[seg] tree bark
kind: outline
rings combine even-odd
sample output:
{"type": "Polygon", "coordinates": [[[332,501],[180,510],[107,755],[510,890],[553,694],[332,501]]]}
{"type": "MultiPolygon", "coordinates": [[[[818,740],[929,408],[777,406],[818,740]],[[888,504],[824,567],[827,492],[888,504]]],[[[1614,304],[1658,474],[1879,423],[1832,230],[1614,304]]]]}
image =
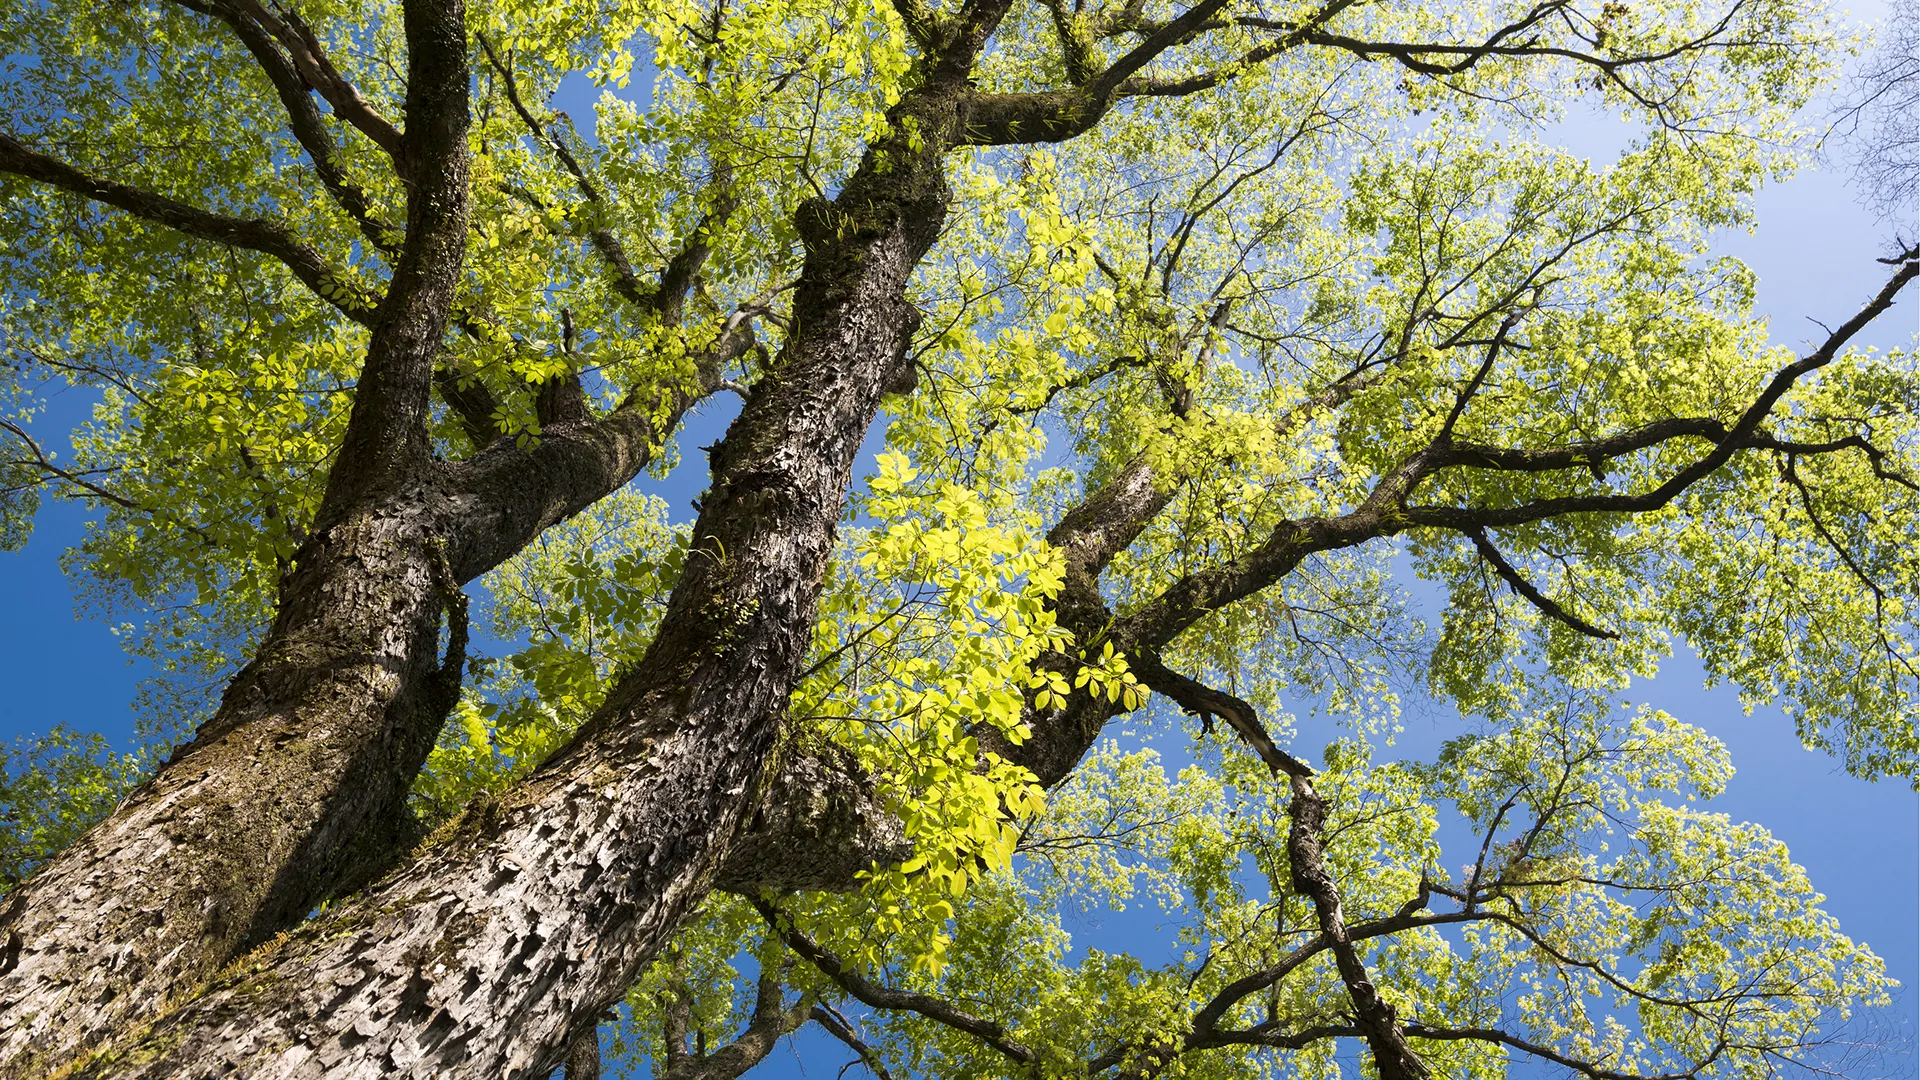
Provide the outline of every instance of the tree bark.
{"type": "Polygon", "coordinates": [[[948,198],[940,154],[955,126],[950,105],[921,98],[900,106],[920,109],[921,147],[897,136],[864,163],[834,204],[810,203],[797,216],[810,250],[796,298],[792,342],[713,454],[714,483],[694,531],[693,547],[653,645],[570,746],[499,805],[472,807],[456,828],[378,884],[246,960],[138,1039],[94,1060],[85,1075],[200,1076],[433,1075],[447,1077],[543,1076],[561,1063],[571,1032],[618,998],[705,893],[773,775],[789,693],[810,641],[819,591],[855,457],[918,316],[903,294],[907,278],[938,232],[948,198]]]}
{"type": "Polygon", "coordinates": [[[338,521],[307,544],[288,583],[280,616],[254,660],[235,677],[215,715],[157,776],[7,901],[0,964],[0,1058],[14,1074],[25,1074],[36,1061],[57,1061],[157,1011],[169,995],[210,975],[231,956],[303,916],[320,897],[365,876],[381,850],[411,843],[404,799],[458,684],[458,654],[445,672],[434,662],[443,598],[430,534],[416,516],[363,512],[338,521]]]}
{"type": "MultiPolygon", "coordinates": [[[[561,426],[530,452],[502,443],[317,533],[297,558],[275,625],[252,663],[236,677],[215,717],[113,815],[12,896],[0,917],[0,1071],[23,1075],[145,1019],[236,955],[300,921],[320,900],[366,882],[419,840],[404,802],[458,688],[458,656],[436,657],[440,611],[463,600],[450,588],[498,565],[545,529],[622,486],[645,468],[658,444],[650,408],[636,406],[595,422],[561,426]]],[[[774,784],[720,883],[741,892],[850,887],[860,869],[905,857],[904,832],[851,761],[828,755],[796,757],[774,784]]],[[[677,391],[665,404],[671,426],[695,398],[677,391]]]]}
{"type": "MultiPolygon", "coordinates": [[[[301,917],[317,899],[368,874],[374,858],[408,840],[405,794],[458,684],[459,648],[451,650],[445,670],[434,662],[440,611],[459,602],[430,523],[439,502],[420,480],[429,458],[424,425],[433,362],[438,357],[462,263],[467,225],[467,76],[463,5],[457,0],[421,1],[405,7],[409,62],[406,146],[410,187],[406,244],[374,323],[355,404],[315,527],[285,584],[282,606],[262,648],[230,685],[215,715],[154,779],[8,901],[0,917],[0,1070],[16,1075],[65,1058],[149,1015],[248,945],[301,917]]],[[[464,647],[464,624],[456,624],[452,642],[464,647]]]]}
{"type": "Polygon", "coordinates": [[[565,1062],[564,1080],[600,1080],[602,1067],[597,1024],[584,1028],[575,1035],[568,1049],[565,1062]]]}

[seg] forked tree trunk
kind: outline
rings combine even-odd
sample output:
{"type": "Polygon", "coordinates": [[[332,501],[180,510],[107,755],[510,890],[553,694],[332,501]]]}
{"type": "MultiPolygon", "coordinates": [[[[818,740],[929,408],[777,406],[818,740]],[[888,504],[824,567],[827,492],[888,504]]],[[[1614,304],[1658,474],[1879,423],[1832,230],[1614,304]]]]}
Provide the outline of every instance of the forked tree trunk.
{"type": "MultiPolygon", "coordinates": [[[[617,1000],[706,891],[772,775],[790,691],[810,641],[821,583],[856,455],[918,316],[903,298],[906,279],[937,233],[947,200],[939,153],[897,146],[889,170],[865,165],[834,206],[814,203],[800,214],[810,247],[789,347],[713,454],[714,483],[694,531],[693,546],[655,642],[570,747],[497,806],[471,808],[455,830],[360,896],[261,951],[129,1046],[96,1060],[85,1075],[198,1076],[536,1076],[559,1065],[579,1024],[617,1000]]],[[[950,131],[949,114],[922,120],[922,131],[950,131]]]]}
{"type": "MultiPolygon", "coordinates": [[[[418,841],[403,803],[458,684],[435,651],[441,611],[452,600],[446,575],[464,583],[509,557],[543,530],[623,485],[644,468],[658,442],[647,407],[557,429],[531,454],[500,444],[423,486],[335,524],[303,550],[275,626],[253,662],[235,678],[217,715],[152,781],[8,900],[0,919],[0,1075],[30,1075],[146,1020],[239,953],[297,923],[321,900],[365,882],[418,841]]],[[[845,888],[873,862],[905,858],[904,833],[851,761],[816,754],[787,761],[720,882],[739,891],[845,888]]],[[[671,403],[669,421],[690,400],[683,394],[671,403]]]]}

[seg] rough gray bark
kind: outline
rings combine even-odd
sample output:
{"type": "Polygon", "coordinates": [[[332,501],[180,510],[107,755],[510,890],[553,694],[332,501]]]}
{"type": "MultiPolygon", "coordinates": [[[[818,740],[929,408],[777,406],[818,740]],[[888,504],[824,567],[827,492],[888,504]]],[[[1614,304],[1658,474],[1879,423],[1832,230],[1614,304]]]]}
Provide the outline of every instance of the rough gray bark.
{"type": "MultiPolygon", "coordinates": [[[[643,410],[591,425],[567,415],[533,455],[494,449],[449,470],[430,465],[424,435],[428,388],[464,241],[466,76],[459,4],[421,1],[406,6],[411,71],[406,136],[362,106],[349,119],[380,134],[410,188],[408,235],[389,293],[372,319],[376,336],[323,510],[267,646],[236,682],[221,713],[158,779],[8,905],[0,1000],[7,1007],[0,1067],[17,1073],[80,1051],[179,997],[237,951],[294,921],[318,898],[358,882],[405,844],[403,797],[458,673],[456,656],[442,670],[433,653],[440,607],[458,602],[451,588],[513,553],[535,532],[613,490],[644,463],[643,410]],[[108,895],[124,919],[80,917],[92,895],[108,895]]],[[[846,421],[813,462],[787,460],[782,446],[817,448],[818,425],[728,442],[717,457],[716,524],[698,574],[733,573],[732,552],[773,555],[787,582],[693,584],[680,594],[705,598],[670,614],[653,673],[669,683],[701,667],[692,657],[747,627],[777,626],[780,634],[761,640],[767,679],[737,712],[758,742],[729,747],[759,780],[793,658],[850,463],[879,388],[901,384],[895,363],[918,315],[900,298],[905,278],[932,239],[944,207],[940,152],[962,142],[979,95],[961,90],[975,55],[993,31],[1005,5],[972,6],[944,33],[928,86],[914,104],[928,147],[891,146],[889,167],[862,169],[834,204],[811,202],[796,217],[810,247],[789,367],[829,378],[807,391],[851,408],[812,418],[846,421]],[[777,504],[778,478],[833,512],[812,514],[804,550],[755,552],[745,540],[770,535],[762,518],[817,509],[777,504]]],[[[900,852],[899,829],[839,761],[799,759],[722,879],[736,889],[844,882],[855,869],[900,852]],[[796,837],[817,854],[795,860],[796,837]]],[[[88,178],[11,143],[3,166],[196,234],[269,252],[314,286],[326,273],[268,222],[235,233],[229,221],[88,178]]],[[[327,65],[267,12],[216,7],[261,60],[327,65]]],[[[666,725],[671,714],[658,689],[615,697],[596,731],[666,725]]],[[[337,76],[314,85],[336,106],[363,101],[337,76]]],[[[725,819],[692,827],[724,839],[747,800],[737,800],[725,819]]],[[[289,79],[276,83],[297,121],[310,110],[289,79]]],[[[692,892],[714,867],[692,861],[692,892]]],[[[670,896],[662,922],[683,906],[670,896]]]]}
{"type": "MultiPolygon", "coordinates": [[[[590,505],[637,475],[698,392],[674,388],[592,423],[582,415],[551,416],[546,439],[531,453],[500,443],[453,467],[430,460],[424,436],[428,387],[444,336],[465,238],[465,49],[456,7],[451,23],[424,17],[415,28],[408,162],[413,192],[406,245],[382,306],[364,319],[376,328],[353,419],[311,539],[297,555],[274,625],[255,659],[236,677],[216,715],[156,778],[0,909],[0,1074],[27,1074],[141,1022],[243,950],[298,922],[319,900],[361,885],[418,841],[404,799],[459,685],[460,650],[436,657],[439,615],[465,604],[455,588],[509,557],[546,527],[590,505]]],[[[0,148],[0,167],[81,181],[59,185],[142,212],[152,199],[98,183],[7,141],[0,148]]],[[[841,809],[869,797],[851,777],[823,778],[815,769],[801,785],[841,809]]],[[[752,342],[750,332],[730,325],[709,367],[752,342]]],[[[246,16],[220,8],[236,28],[258,30],[246,16]]],[[[316,281],[324,273],[294,257],[288,264],[316,281]]],[[[280,257],[306,250],[282,236],[280,257]]],[[[685,279],[691,257],[669,268],[685,279]]],[[[872,850],[891,851],[881,834],[872,850]]]]}
{"type": "Polygon", "coordinates": [[[375,849],[409,842],[403,800],[449,701],[434,655],[443,601],[433,567],[431,540],[408,520],[366,513],[338,521],[309,544],[289,587],[281,619],[255,660],[236,677],[215,717],[154,779],[8,900],[0,988],[0,1057],[14,1074],[27,1075],[38,1061],[56,1061],[159,1008],[176,988],[209,976],[233,954],[305,914],[315,899],[350,881],[375,849]]]}
{"type": "Polygon", "coordinates": [[[453,2],[407,8],[410,67],[406,153],[412,185],[405,247],[374,323],[360,387],[321,514],[285,586],[285,599],[263,647],[231,684],[216,715],[152,782],[10,899],[0,917],[0,1069],[22,1076],[41,1062],[57,1062],[148,1015],[252,942],[301,916],[320,895],[363,876],[370,853],[406,839],[404,799],[458,678],[459,655],[440,673],[434,657],[440,611],[457,602],[429,521],[433,499],[415,483],[429,457],[424,422],[432,366],[445,333],[467,232],[467,78],[462,5],[453,2]]]}
{"type": "MultiPolygon", "coordinates": [[[[786,698],[813,625],[814,604],[853,457],[884,388],[909,385],[897,363],[916,319],[901,290],[944,215],[941,151],[954,145],[1066,137],[1099,119],[1151,59],[1222,7],[1210,0],[1152,31],[1119,61],[1062,94],[987,95],[967,88],[967,73],[1006,5],[980,0],[923,29],[924,85],[895,111],[925,144],[886,139],[834,201],[810,200],[795,216],[809,252],[788,346],[713,457],[716,478],[685,574],[653,647],[570,749],[500,803],[483,805],[373,888],[200,984],[227,955],[297,920],[314,898],[357,881],[405,834],[391,825],[449,678],[434,656],[439,613],[453,589],[634,475],[657,439],[642,408],[590,422],[556,389],[542,446],[529,454],[499,443],[452,467],[426,458],[427,391],[460,253],[464,190],[465,48],[457,0],[409,0],[409,131],[389,149],[410,187],[408,244],[385,303],[328,499],[270,646],[235,684],[226,710],[156,783],[9,904],[0,959],[0,1070],[20,1073],[91,1047],[85,1075],[540,1075],[560,1062],[577,1032],[627,985],[710,885],[795,887],[848,875],[867,851],[897,851],[898,830],[831,755],[780,763],[786,698]],[[115,905],[95,921],[96,895],[115,905]]],[[[1191,575],[1117,625],[1098,596],[1099,569],[1164,507],[1173,482],[1129,471],[1055,533],[1070,562],[1061,619],[1086,641],[1107,626],[1122,651],[1158,649],[1206,613],[1270,585],[1307,555],[1421,524],[1464,530],[1568,512],[1653,507],[1757,439],[1774,390],[1694,468],[1651,495],[1505,508],[1406,506],[1420,478],[1442,468],[1563,468],[1544,452],[1437,446],[1414,457],[1351,515],[1288,524],[1243,558],[1191,575]]],[[[81,193],[194,235],[271,253],[312,285],[325,271],[290,235],[265,222],[226,219],[73,172],[0,136],[0,168],[81,193]]],[[[1112,709],[1080,703],[1039,723],[1023,757],[1050,783],[1067,775],[1112,709]]],[[[383,131],[341,84],[314,66],[338,117],[383,131]]],[[[1596,443],[1552,452],[1589,467],[1613,452],[1596,443]]]]}
{"type": "MultiPolygon", "coordinates": [[[[319,531],[300,554],[276,624],[257,657],[234,681],[216,717],[114,815],[9,899],[3,918],[9,945],[0,962],[0,1063],[24,1076],[155,1013],[180,986],[193,986],[238,954],[297,922],[321,899],[363,883],[417,842],[404,799],[458,688],[459,657],[435,655],[441,611],[461,599],[453,589],[509,557],[539,532],[624,484],[646,466],[657,443],[648,408],[634,407],[600,420],[558,427],[530,454],[504,443],[319,531]]],[[[904,834],[851,762],[832,755],[794,757],[721,878],[729,889],[844,888],[876,860],[904,858],[904,834]]],[[[683,392],[669,402],[671,423],[693,399],[683,392]]]]}
{"type": "MultiPolygon", "coordinates": [[[[557,425],[531,453],[502,442],[457,465],[430,467],[424,480],[320,529],[299,555],[274,629],[253,663],[237,677],[220,712],[154,780],[8,902],[3,918],[12,944],[0,963],[0,1067],[27,1073],[153,1014],[181,986],[193,986],[239,952],[296,923],[321,899],[363,882],[417,841],[403,802],[458,685],[458,657],[435,656],[440,612],[458,597],[453,588],[508,558],[542,530],[590,505],[643,470],[658,444],[653,405],[664,404],[670,426],[695,398],[675,391],[666,402],[637,404],[597,421],[557,425]]],[[[903,857],[903,833],[849,761],[796,756],[722,880],[731,888],[845,888],[874,861],[903,857]]]]}
{"type": "Polygon", "coordinates": [[[810,639],[818,594],[855,456],[918,315],[903,297],[906,278],[937,234],[947,197],[940,157],[954,123],[950,100],[929,94],[909,101],[932,145],[911,151],[897,139],[887,169],[869,160],[833,204],[809,203],[798,217],[809,247],[789,346],[712,455],[715,482],[694,531],[696,541],[654,643],[572,745],[499,805],[471,810],[454,830],[353,901],[275,943],[139,1039],[93,1061],[85,1075],[212,1076],[235,1070],[259,1077],[339,1075],[533,1076],[556,1068],[578,1024],[615,1001],[703,895],[772,776],[789,692],[810,639]]]}

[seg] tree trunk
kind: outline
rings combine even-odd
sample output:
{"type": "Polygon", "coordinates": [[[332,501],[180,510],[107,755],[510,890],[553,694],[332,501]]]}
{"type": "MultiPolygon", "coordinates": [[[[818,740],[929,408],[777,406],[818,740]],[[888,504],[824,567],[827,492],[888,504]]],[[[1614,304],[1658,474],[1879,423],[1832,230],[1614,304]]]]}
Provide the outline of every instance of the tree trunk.
{"type": "MultiPolygon", "coordinates": [[[[620,996],[704,894],[770,780],[792,685],[810,642],[818,596],[855,457],[918,316],[903,298],[906,279],[937,233],[948,198],[938,152],[897,141],[886,169],[869,159],[835,205],[809,204],[798,217],[810,251],[795,303],[793,341],[713,454],[714,482],[694,531],[694,545],[653,645],[570,746],[499,805],[472,807],[455,829],[379,884],[246,961],[119,1053],[95,1059],[87,1075],[204,1076],[435,1075],[445,1077],[543,1076],[561,1063],[571,1032],[620,996]]],[[[950,109],[920,129],[942,133],[953,127],[950,109]]]]}
{"type": "MultiPolygon", "coordinates": [[[[467,581],[508,557],[549,526],[623,485],[646,466],[656,442],[646,409],[552,432],[532,454],[503,445],[449,470],[444,487],[470,490],[450,497],[428,488],[403,494],[388,511],[364,511],[317,535],[300,554],[274,627],[253,661],[234,679],[216,716],[113,815],[13,895],[0,913],[0,1069],[22,1076],[142,1021],[252,946],[297,923],[322,899],[362,884],[418,841],[404,799],[458,688],[458,655],[445,670],[435,655],[440,611],[454,597],[445,574],[467,581]]],[[[873,862],[905,858],[904,833],[851,761],[829,755],[795,758],[774,784],[721,883],[739,891],[846,888],[873,862]]],[[[681,393],[672,404],[671,423],[693,398],[681,393]]]]}
{"type": "Polygon", "coordinates": [[[0,916],[0,1070],[17,1075],[60,1061],[146,1019],[198,983],[237,951],[302,917],[320,897],[365,877],[409,838],[404,799],[458,683],[465,622],[456,621],[446,671],[435,663],[439,612],[450,603],[463,613],[435,525],[444,514],[425,430],[431,382],[461,271],[468,223],[468,78],[464,5],[458,0],[424,0],[406,5],[407,123],[398,158],[408,189],[406,238],[372,329],[348,425],[313,530],[285,584],[282,605],[261,649],[230,685],[214,716],[156,777],[11,898],[0,916]]]}
{"type": "Polygon", "coordinates": [[[304,916],[318,899],[368,874],[379,855],[412,842],[404,799],[458,684],[458,669],[440,672],[434,657],[443,597],[431,530],[402,506],[398,513],[362,512],[338,521],[307,544],[287,585],[280,615],[256,656],[234,679],[213,719],[163,769],[101,824],[10,897],[4,914],[5,950],[0,962],[0,1061],[22,1074],[37,1061],[57,1061],[158,1010],[172,992],[206,978],[232,956],[304,916]]]}

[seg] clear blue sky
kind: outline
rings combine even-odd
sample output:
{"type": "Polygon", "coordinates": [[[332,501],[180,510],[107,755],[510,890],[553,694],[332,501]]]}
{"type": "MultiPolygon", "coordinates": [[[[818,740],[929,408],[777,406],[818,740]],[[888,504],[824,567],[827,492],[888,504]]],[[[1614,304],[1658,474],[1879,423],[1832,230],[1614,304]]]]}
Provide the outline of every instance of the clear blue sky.
{"type": "MultiPolygon", "coordinates": [[[[1784,717],[1772,710],[1745,717],[1729,690],[1702,690],[1698,664],[1681,655],[1656,680],[1634,687],[1631,695],[1707,728],[1729,742],[1739,774],[1713,808],[1764,824],[1785,842],[1828,898],[1826,905],[1850,934],[1871,944],[1907,988],[1920,983],[1920,800],[1901,782],[1866,783],[1845,775],[1831,759],[1801,749],[1784,717]]],[[[23,551],[0,554],[0,708],[0,739],[9,741],[63,722],[126,740],[132,732],[131,700],[142,671],[128,662],[106,624],[76,617],[72,595],[59,567],[59,555],[82,535],[86,514],[75,505],[51,500],[42,511],[33,539],[23,551]]],[[[1884,231],[1863,213],[1836,174],[1816,171],[1762,193],[1758,232],[1726,237],[1723,250],[1747,260],[1759,273],[1761,309],[1772,316],[1776,340],[1795,344],[1821,333],[1813,318],[1832,325],[1844,320],[1884,279],[1884,231]]],[[[753,1074],[763,1079],[831,1075],[847,1057],[844,1051],[818,1036],[806,1036],[777,1052],[753,1074]]],[[[1082,941],[1120,949],[1131,939],[1158,940],[1150,913],[1122,915],[1083,928],[1082,941]]],[[[705,455],[693,451],[666,484],[643,480],[688,514],[687,500],[704,485],[705,455]]],[[[1920,326],[1911,289],[1898,309],[1872,331],[1872,342],[1884,347],[1908,343],[1920,326]]],[[[1413,722],[1402,748],[1416,754],[1454,733],[1456,725],[1437,711],[1413,722]]],[[[70,426],[91,408],[91,397],[69,390],[51,399],[43,433],[70,426]]],[[[681,433],[683,448],[711,443],[724,427],[728,412],[711,406],[681,433]]],[[[1897,1006],[1912,1031],[1920,996],[1908,989],[1897,1006]]]]}

